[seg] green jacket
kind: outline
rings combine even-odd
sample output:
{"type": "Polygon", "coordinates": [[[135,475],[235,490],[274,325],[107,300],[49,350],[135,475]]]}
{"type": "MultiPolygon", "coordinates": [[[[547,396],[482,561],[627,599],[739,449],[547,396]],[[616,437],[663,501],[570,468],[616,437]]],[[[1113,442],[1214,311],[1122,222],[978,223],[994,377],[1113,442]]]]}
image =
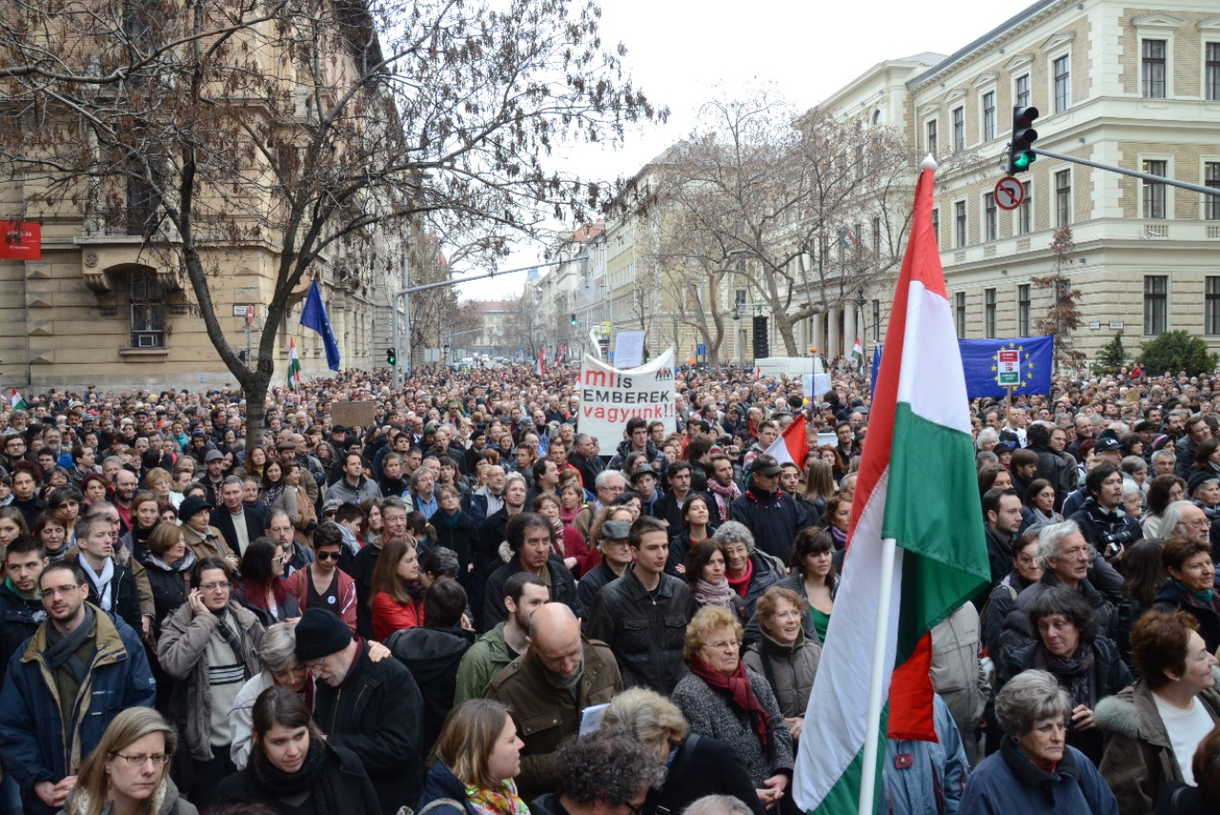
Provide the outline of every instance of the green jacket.
{"type": "Polygon", "coordinates": [[[481,698],[485,689],[494,677],[504,668],[509,665],[513,658],[510,653],[503,634],[505,623],[501,622],[478,638],[462,658],[456,677],[456,685],[453,703],[455,707],[470,699],[481,698]]]}

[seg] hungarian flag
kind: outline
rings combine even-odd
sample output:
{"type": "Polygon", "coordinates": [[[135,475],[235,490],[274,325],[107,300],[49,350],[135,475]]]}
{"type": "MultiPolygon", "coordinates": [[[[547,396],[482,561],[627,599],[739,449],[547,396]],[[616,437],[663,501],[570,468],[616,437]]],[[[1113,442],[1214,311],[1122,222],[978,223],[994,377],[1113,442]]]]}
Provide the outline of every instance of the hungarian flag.
{"type": "Polygon", "coordinates": [[[545,358],[546,352],[544,351],[540,352],[536,365],[535,374],[539,376],[543,375],[545,372],[545,358]]]}
{"type": "Polygon", "coordinates": [[[799,468],[803,468],[805,458],[809,450],[805,417],[802,413],[786,428],[781,436],[766,449],[765,453],[774,457],[779,465],[792,462],[799,468]]]}
{"type": "Polygon", "coordinates": [[[10,400],[11,409],[27,409],[27,403],[20,394],[17,388],[13,387],[11,391],[10,400]]]}
{"type": "Polygon", "coordinates": [[[988,584],[990,577],[978,500],[968,403],[953,320],[931,220],[935,163],[928,158],[918,180],[912,229],[896,291],[852,511],[844,569],[808,709],[809,721],[819,722],[802,734],[794,775],[794,799],[806,812],[825,815],[857,812],[860,807],[866,750],[877,755],[872,812],[884,796],[881,780],[886,736],[934,741],[929,630],[988,584]],[[869,686],[873,665],[873,642],[884,636],[880,730],[875,743],[866,743],[869,686]],[[890,594],[881,598],[883,538],[896,541],[890,594]]]}
{"type": "Polygon", "coordinates": [[[287,374],[287,383],[289,388],[294,389],[301,384],[301,375],[300,377],[301,366],[295,344],[295,338],[290,336],[289,364],[287,374]]]}
{"type": "Polygon", "coordinates": [[[864,355],[863,347],[861,339],[857,336],[855,340],[851,355],[857,367],[861,365],[863,361],[864,355]]]}

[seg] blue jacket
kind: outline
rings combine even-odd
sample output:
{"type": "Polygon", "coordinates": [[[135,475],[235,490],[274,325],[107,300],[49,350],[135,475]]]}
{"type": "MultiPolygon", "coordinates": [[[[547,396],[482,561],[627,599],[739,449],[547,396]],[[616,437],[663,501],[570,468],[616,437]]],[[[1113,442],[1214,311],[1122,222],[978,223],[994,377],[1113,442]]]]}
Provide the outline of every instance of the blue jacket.
{"type": "Polygon", "coordinates": [[[155,696],[155,681],[138,634],[126,624],[93,606],[96,624],[96,652],[74,706],[74,718],[66,727],[62,721],[55,680],[43,656],[47,647],[45,622],[30,639],[26,647],[13,655],[0,696],[0,751],[5,767],[26,794],[26,812],[51,812],[31,790],[35,784],[46,779],[55,783],[77,772],[82,760],[95,748],[112,719],[124,709],[140,706],[153,707],[155,696]]]}
{"type": "Polygon", "coordinates": [[[969,767],[960,734],[947,705],[939,695],[934,695],[934,726],[939,742],[888,739],[884,767],[884,779],[887,799],[882,811],[893,815],[922,815],[927,812],[942,815],[954,815],[958,812],[969,767]]]}
{"type": "Polygon", "coordinates": [[[437,815],[479,815],[466,798],[464,785],[441,760],[437,759],[429,767],[425,781],[423,793],[415,808],[415,812],[421,812],[429,804],[447,799],[461,804],[461,809],[442,802],[428,811],[437,815]]]}
{"type": "Polygon", "coordinates": [[[1119,809],[1115,796],[1093,764],[1079,750],[1065,744],[1065,754],[1053,773],[1038,768],[1018,751],[1014,739],[1005,736],[1000,751],[984,759],[969,776],[959,810],[966,815],[1007,815],[1011,813],[1061,813],[1065,815],[1118,815],[1119,809]]]}

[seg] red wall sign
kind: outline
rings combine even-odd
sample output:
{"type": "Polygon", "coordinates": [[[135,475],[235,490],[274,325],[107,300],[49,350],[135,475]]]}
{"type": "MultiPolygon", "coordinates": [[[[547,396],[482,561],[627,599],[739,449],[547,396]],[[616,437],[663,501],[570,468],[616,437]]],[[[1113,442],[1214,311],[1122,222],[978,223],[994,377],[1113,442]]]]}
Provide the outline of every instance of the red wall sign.
{"type": "Polygon", "coordinates": [[[32,260],[36,261],[41,259],[41,223],[29,221],[14,221],[0,220],[0,259],[23,260],[32,260]]]}

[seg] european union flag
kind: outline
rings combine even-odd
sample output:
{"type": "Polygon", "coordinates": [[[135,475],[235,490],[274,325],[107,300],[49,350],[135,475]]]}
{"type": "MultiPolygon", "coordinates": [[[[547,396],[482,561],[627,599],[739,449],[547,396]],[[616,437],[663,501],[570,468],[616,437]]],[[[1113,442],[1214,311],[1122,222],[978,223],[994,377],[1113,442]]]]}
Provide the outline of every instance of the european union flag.
{"type": "Polygon", "coordinates": [[[339,371],[340,361],[340,353],[332,331],[326,311],[321,298],[319,286],[315,278],[312,282],[300,320],[300,325],[318,332],[323,338],[329,370],[339,371]]]}
{"type": "MultiPolygon", "coordinates": [[[[973,340],[958,340],[968,399],[988,397],[1005,397],[1011,389],[1012,395],[1033,394],[1050,394],[1053,363],[1053,336],[1020,338],[973,340]]],[[[881,346],[874,346],[872,380],[874,390],[882,352],[881,346]]]]}

